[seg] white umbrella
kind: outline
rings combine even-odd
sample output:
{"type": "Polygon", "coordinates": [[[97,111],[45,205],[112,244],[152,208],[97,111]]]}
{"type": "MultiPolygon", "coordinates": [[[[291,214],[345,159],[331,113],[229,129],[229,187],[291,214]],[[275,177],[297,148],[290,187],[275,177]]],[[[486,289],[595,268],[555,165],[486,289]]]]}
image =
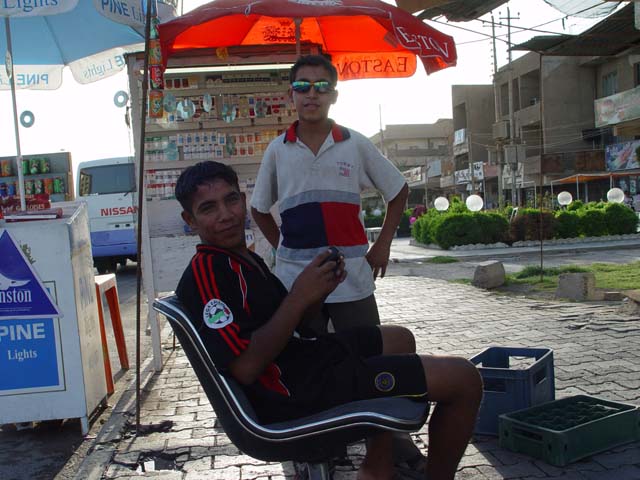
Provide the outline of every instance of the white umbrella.
{"type": "MultiPolygon", "coordinates": [[[[17,158],[18,185],[22,210],[26,209],[16,98],[16,89],[54,90],[60,86],[62,79],[62,69],[66,66],[70,67],[75,79],[80,83],[90,83],[115,74],[126,68],[125,53],[144,50],[144,34],[141,30],[145,23],[144,0],[121,0],[117,2],[103,2],[99,0],[58,0],[55,6],[41,5],[48,2],[0,2],[0,17],[5,17],[0,26],[0,52],[6,53],[0,57],[0,89],[11,89],[12,95],[17,158]]],[[[176,13],[166,4],[159,10],[168,18],[176,13]]]]}

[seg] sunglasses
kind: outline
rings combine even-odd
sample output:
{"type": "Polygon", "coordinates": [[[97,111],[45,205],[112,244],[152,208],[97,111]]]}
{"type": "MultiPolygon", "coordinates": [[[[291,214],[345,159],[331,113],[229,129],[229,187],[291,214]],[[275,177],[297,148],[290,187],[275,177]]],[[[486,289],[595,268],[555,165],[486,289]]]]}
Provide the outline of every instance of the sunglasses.
{"type": "Polygon", "coordinates": [[[300,80],[302,81],[295,81],[291,83],[291,87],[295,92],[302,93],[306,93],[310,91],[311,87],[314,87],[315,91],[320,94],[329,93],[333,92],[334,88],[329,81],[321,80],[313,82],[300,80]]]}

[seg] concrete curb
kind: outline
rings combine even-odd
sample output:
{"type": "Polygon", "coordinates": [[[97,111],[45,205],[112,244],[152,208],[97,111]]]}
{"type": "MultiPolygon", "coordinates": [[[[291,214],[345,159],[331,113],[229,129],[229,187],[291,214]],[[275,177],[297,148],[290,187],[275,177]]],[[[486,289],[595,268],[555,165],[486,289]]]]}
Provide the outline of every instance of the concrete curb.
{"type": "MultiPolygon", "coordinates": [[[[136,376],[134,375],[119,398],[109,417],[96,436],[73,478],[77,480],[100,480],[112,460],[120,441],[129,423],[135,423],[136,407],[136,376]]],[[[145,398],[147,387],[157,373],[153,366],[153,356],[145,358],[140,368],[140,381],[141,403],[145,398]]],[[[166,339],[171,330],[170,326],[166,325],[161,332],[161,337],[166,339]]]]}
{"type": "MultiPolygon", "coordinates": [[[[501,257],[512,257],[524,255],[538,255],[541,249],[539,242],[536,246],[518,247],[500,247],[480,249],[448,250],[438,249],[413,241],[410,246],[417,250],[420,249],[430,252],[422,256],[418,255],[407,258],[397,258],[392,255],[391,260],[395,263],[402,263],[420,261],[426,261],[435,256],[445,256],[457,258],[474,259],[481,259],[501,257]]],[[[581,251],[598,250],[607,250],[612,248],[625,249],[632,249],[640,247],[640,234],[637,239],[577,243],[551,244],[543,243],[542,248],[543,253],[573,253],[581,251]]]]}

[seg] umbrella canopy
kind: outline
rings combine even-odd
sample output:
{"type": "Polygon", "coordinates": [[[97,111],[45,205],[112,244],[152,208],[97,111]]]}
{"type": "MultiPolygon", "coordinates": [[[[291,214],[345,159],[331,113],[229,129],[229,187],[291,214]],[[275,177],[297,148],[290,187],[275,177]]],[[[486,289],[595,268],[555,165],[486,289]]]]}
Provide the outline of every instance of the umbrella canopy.
{"type": "Polygon", "coordinates": [[[457,55],[453,38],[438,31],[403,10],[378,0],[215,0],[160,26],[160,38],[165,62],[173,56],[196,49],[205,49],[242,46],[288,45],[306,43],[319,46],[322,52],[331,56],[331,60],[337,67],[340,79],[409,77],[415,73],[416,57],[420,59],[428,74],[456,65],[457,55]]]}
{"type": "MultiPolygon", "coordinates": [[[[46,16],[18,16],[9,18],[16,88],[46,90],[57,89],[61,84],[63,67],[69,65],[76,80],[80,83],[89,83],[115,74],[125,68],[124,52],[143,49],[144,36],[130,26],[117,23],[103,15],[93,0],[72,0],[72,8],[64,13],[55,14],[55,10],[46,12],[46,16]]],[[[11,85],[5,67],[5,55],[7,44],[5,22],[0,20],[0,63],[0,89],[10,89],[11,85]]],[[[0,8],[0,16],[11,14],[0,8]]]]}

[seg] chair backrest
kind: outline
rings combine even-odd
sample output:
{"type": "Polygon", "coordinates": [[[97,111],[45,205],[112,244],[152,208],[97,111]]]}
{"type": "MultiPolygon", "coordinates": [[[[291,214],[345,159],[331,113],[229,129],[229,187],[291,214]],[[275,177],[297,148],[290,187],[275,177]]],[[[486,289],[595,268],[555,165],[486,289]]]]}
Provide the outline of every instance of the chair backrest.
{"type": "Polygon", "coordinates": [[[305,461],[329,456],[338,451],[348,442],[357,440],[380,430],[411,431],[418,430],[426,420],[429,411],[427,403],[419,403],[405,398],[365,400],[345,405],[301,419],[267,425],[260,424],[252,407],[239,384],[232,378],[223,375],[219,372],[189,317],[189,313],[174,294],[154,301],[153,308],[167,317],[209,400],[226,434],[241,451],[258,459],[279,461],[290,460],[305,461]],[[327,441],[326,433],[333,435],[333,441],[327,441]]]}

